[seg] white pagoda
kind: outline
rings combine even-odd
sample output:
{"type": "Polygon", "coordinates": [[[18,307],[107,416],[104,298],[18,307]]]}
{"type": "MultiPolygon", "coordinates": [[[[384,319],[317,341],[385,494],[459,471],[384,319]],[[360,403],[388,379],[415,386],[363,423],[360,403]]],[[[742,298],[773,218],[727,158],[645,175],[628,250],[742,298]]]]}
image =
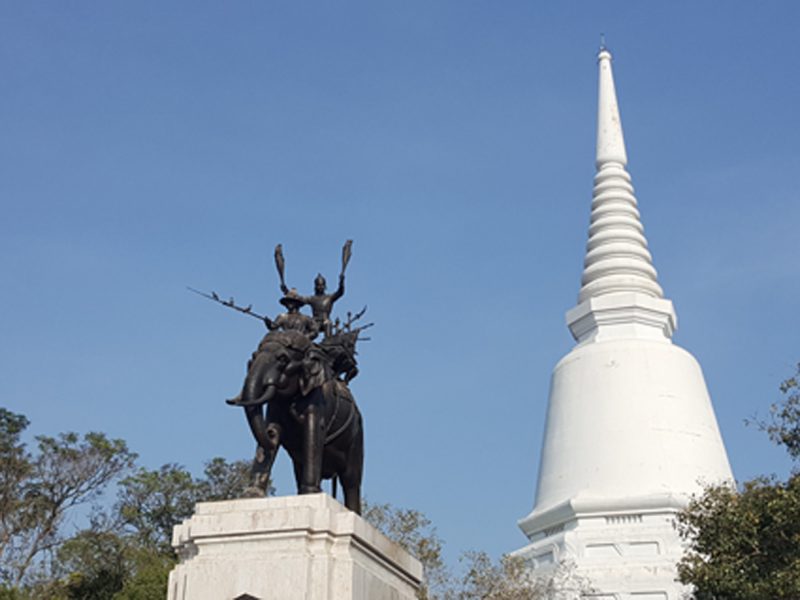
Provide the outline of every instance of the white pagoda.
{"type": "Polygon", "coordinates": [[[684,550],[673,525],[674,515],[706,485],[734,480],[701,370],[693,356],[670,341],[677,324],[672,302],[664,297],[652,262],[631,183],[609,52],[602,47],[599,53],[599,97],[596,163],[589,235],[578,302],[565,316],[577,345],[554,367],[534,510],[518,524],[531,542],[513,554],[527,558],[535,570],[546,570],[566,559],[574,564],[577,576],[587,581],[594,591],[587,597],[606,600],[679,600],[687,590],[676,581],[676,564],[684,550]]]}

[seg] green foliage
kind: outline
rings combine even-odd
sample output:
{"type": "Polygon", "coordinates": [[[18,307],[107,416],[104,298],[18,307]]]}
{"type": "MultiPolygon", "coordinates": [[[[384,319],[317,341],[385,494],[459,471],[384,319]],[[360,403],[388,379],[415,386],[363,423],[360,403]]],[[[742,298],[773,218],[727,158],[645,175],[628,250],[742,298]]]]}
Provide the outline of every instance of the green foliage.
{"type": "Polygon", "coordinates": [[[422,600],[569,600],[581,598],[581,594],[591,591],[585,583],[574,575],[574,568],[570,565],[559,565],[543,577],[535,577],[523,559],[505,555],[495,562],[485,552],[468,552],[463,554],[460,560],[465,568],[461,577],[455,577],[445,566],[442,556],[443,543],[429,519],[419,510],[398,508],[388,504],[371,504],[364,500],[362,504],[362,516],[371,524],[418,559],[423,564],[425,583],[417,596],[422,600]]]}
{"type": "Polygon", "coordinates": [[[798,364],[794,375],[781,383],[780,390],[784,397],[783,401],[770,405],[770,421],[754,420],[758,427],[767,432],[771,440],[777,444],[783,446],[794,460],[800,459],[800,364],[798,364]]]}
{"type": "Polygon", "coordinates": [[[147,549],[140,549],[133,555],[133,565],[132,574],[125,580],[121,589],[113,596],[111,600],[162,600],[167,596],[168,576],[176,562],[173,556],[162,555],[147,549]]]}
{"type": "Polygon", "coordinates": [[[250,463],[243,461],[229,462],[217,456],[206,463],[203,479],[196,479],[183,467],[173,464],[166,464],[156,470],[141,468],[135,473],[120,482],[116,509],[120,522],[128,533],[134,536],[141,546],[152,548],[162,554],[171,555],[171,539],[173,527],[192,515],[196,502],[222,500],[242,497],[250,479],[250,463]]]}
{"type": "Polygon", "coordinates": [[[120,482],[114,513],[103,522],[97,520],[89,530],[81,532],[62,548],[58,561],[72,576],[69,588],[70,598],[112,598],[116,600],[138,600],[163,599],[166,594],[168,575],[175,562],[171,543],[172,527],[192,515],[196,502],[239,498],[249,483],[250,466],[246,461],[229,462],[222,458],[215,458],[206,463],[203,478],[195,479],[183,466],[167,464],[155,470],[141,468],[120,482]],[[83,596],[84,590],[103,589],[106,596],[83,596]]]}
{"type": "Polygon", "coordinates": [[[426,569],[440,569],[443,565],[441,556],[442,548],[442,542],[431,522],[422,512],[412,509],[397,508],[387,503],[381,504],[371,504],[366,499],[362,503],[362,515],[365,520],[413,555],[422,562],[426,569]]]}
{"type": "Polygon", "coordinates": [[[365,498],[362,502],[362,515],[364,519],[419,560],[423,566],[426,584],[420,594],[420,599],[435,598],[435,591],[447,585],[448,577],[442,557],[442,548],[443,544],[431,522],[422,512],[412,509],[397,508],[387,503],[381,504],[370,504],[365,498]]]}
{"type": "Polygon", "coordinates": [[[575,576],[573,565],[561,564],[545,575],[535,576],[529,566],[522,558],[508,555],[502,556],[498,561],[494,561],[484,552],[473,552],[462,554],[461,562],[466,563],[466,570],[448,600],[554,600],[581,599],[590,590],[587,584],[575,576]]]}
{"type": "Polygon", "coordinates": [[[783,483],[768,479],[760,479],[746,483],[740,493],[728,486],[711,487],[679,515],[678,528],[684,538],[691,540],[690,549],[679,565],[680,582],[694,584],[696,600],[758,600],[768,598],[778,600],[795,600],[800,597],[800,475],[796,474],[783,483]]]}
{"type": "Polygon", "coordinates": [[[523,560],[506,555],[501,558],[499,562],[495,562],[484,552],[473,552],[466,552],[462,559],[468,566],[461,582],[460,588],[456,593],[457,599],[508,600],[528,600],[537,596],[538,591],[536,582],[523,560]]]}
{"type": "MultiPolygon", "coordinates": [[[[89,527],[66,538],[62,529],[70,510],[94,501],[110,483],[133,468],[135,457],[121,440],[111,440],[99,432],[79,436],[74,433],[38,437],[36,452],[30,453],[20,439],[29,423],[25,417],[0,408],[0,600],[161,600],[166,596],[168,576],[176,561],[170,544],[173,526],[192,514],[196,502],[240,498],[250,484],[250,463],[215,458],[206,463],[202,478],[195,478],[180,465],[168,464],[154,470],[140,468],[118,482],[117,501],[110,513],[94,512],[89,527]]],[[[525,565],[518,559],[503,557],[496,564],[484,553],[465,554],[466,571],[459,580],[451,576],[442,559],[442,542],[430,520],[420,511],[364,502],[363,517],[422,562],[427,584],[419,594],[422,600],[528,600],[560,598],[558,578],[533,579],[525,565]]]]}
{"type": "MultiPolygon", "coordinates": [[[[229,462],[220,457],[216,457],[205,463],[204,478],[196,482],[196,493],[197,501],[214,501],[241,498],[250,485],[251,477],[251,462],[242,460],[229,462]]],[[[270,483],[267,489],[267,495],[273,495],[275,490],[270,483]]]]}
{"type": "Polygon", "coordinates": [[[46,575],[47,560],[63,540],[62,524],[70,511],[95,500],[113,480],[132,467],[136,455],[129,451],[123,440],[112,440],[100,433],[88,433],[82,437],[75,433],[64,433],[55,437],[37,436],[37,451],[31,455],[19,439],[28,424],[28,419],[0,408],[0,533],[0,583],[10,588],[34,585],[46,575]]]}
{"type": "MultiPolygon", "coordinates": [[[[23,416],[12,413],[4,408],[0,408],[0,583],[9,583],[15,579],[15,572],[12,566],[11,557],[21,552],[22,538],[33,525],[33,515],[26,505],[26,496],[28,492],[28,481],[32,466],[31,459],[20,439],[21,434],[27,427],[30,422],[23,416]]],[[[11,597],[11,592],[0,591],[0,598],[11,597]]]]}
{"type": "Polygon", "coordinates": [[[165,554],[171,551],[170,541],[173,527],[192,514],[195,500],[195,484],[190,473],[178,465],[168,464],[155,471],[141,468],[133,475],[121,480],[118,494],[119,500],[116,508],[121,522],[137,540],[139,544],[165,554]]]}
{"type": "Polygon", "coordinates": [[[498,561],[494,561],[484,552],[471,551],[463,554],[460,560],[466,567],[460,579],[452,586],[441,600],[576,600],[591,597],[591,589],[586,581],[576,575],[574,571],[574,565],[567,563],[558,564],[549,571],[536,575],[522,558],[504,554],[498,561]]]}
{"type": "Polygon", "coordinates": [[[154,549],[138,545],[136,540],[129,536],[121,536],[104,528],[105,524],[94,523],[91,528],[83,531],[65,543],[58,552],[59,570],[67,575],[61,579],[66,600],[162,600],[166,595],[168,574],[176,562],[171,554],[163,554],[154,549]]]}
{"type": "Polygon", "coordinates": [[[64,531],[68,516],[78,507],[91,505],[108,486],[134,467],[135,456],[121,440],[112,440],[100,433],[89,433],[83,436],[74,433],[36,437],[36,452],[30,453],[20,439],[29,423],[25,417],[0,408],[0,600],[162,600],[166,595],[168,574],[176,562],[170,543],[173,526],[192,514],[195,502],[239,498],[250,483],[249,462],[214,458],[206,464],[203,477],[196,479],[182,467],[170,463],[155,470],[141,468],[119,482],[116,503],[109,513],[95,511],[87,528],[67,537],[64,531]]]}
{"type": "Polygon", "coordinates": [[[55,575],[61,575],[67,597],[71,600],[100,600],[111,598],[122,586],[126,578],[130,576],[131,566],[129,559],[129,546],[126,540],[108,529],[102,524],[94,522],[91,527],[80,532],[64,543],[58,550],[55,565],[55,575]]]}
{"type": "Polygon", "coordinates": [[[41,578],[35,582],[21,587],[4,587],[0,586],[0,600],[70,600],[64,587],[63,582],[55,580],[41,578]]]}
{"type": "MultiPolygon", "coordinates": [[[[688,544],[687,552],[678,566],[679,580],[694,587],[694,600],[795,600],[800,597],[800,473],[796,472],[784,482],[764,477],[745,483],[740,491],[726,485],[710,487],[678,516],[678,531],[688,544]]],[[[797,373],[782,383],[780,389],[786,398],[771,407],[771,422],[755,422],[776,443],[783,446],[794,460],[800,459],[800,364],[797,373]]]]}

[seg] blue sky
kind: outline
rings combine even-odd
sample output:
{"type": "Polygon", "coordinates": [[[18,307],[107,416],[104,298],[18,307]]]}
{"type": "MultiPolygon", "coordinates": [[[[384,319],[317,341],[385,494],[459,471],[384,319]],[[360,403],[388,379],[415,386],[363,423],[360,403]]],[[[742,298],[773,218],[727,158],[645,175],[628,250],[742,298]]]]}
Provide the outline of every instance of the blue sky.
{"type": "MultiPolygon", "coordinates": [[[[289,283],[308,294],[318,270],[335,280],[343,240],[355,239],[342,311],[368,304],[373,338],[361,348],[361,374],[352,385],[366,419],[367,457],[364,489],[369,499],[422,509],[436,523],[451,556],[473,547],[498,555],[526,543],[515,524],[532,506],[551,368],[573,346],[563,315],[576,301],[589,216],[596,116],[596,49],[602,31],[612,52],[631,172],[660,282],[679,313],[677,341],[702,364],[735,473],[740,480],[791,468],[780,451],[742,421],[779,398],[777,386],[800,358],[799,282],[797,252],[800,82],[797,47],[800,7],[796,2],[452,2],[7,2],[0,5],[0,276],[0,404],[30,417],[32,433],[97,430],[126,439],[148,467],[176,461],[196,471],[210,457],[249,458],[254,450],[242,413],[222,402],[240,388],[247,358],[263,334],[262,325],[186,292],[185,285],[220,292],[274,316],[280,308],[271,248],[283,242],[289,283]]],[[[286,459],[275,465],[279,493],[294,492],[286,459]]]]}

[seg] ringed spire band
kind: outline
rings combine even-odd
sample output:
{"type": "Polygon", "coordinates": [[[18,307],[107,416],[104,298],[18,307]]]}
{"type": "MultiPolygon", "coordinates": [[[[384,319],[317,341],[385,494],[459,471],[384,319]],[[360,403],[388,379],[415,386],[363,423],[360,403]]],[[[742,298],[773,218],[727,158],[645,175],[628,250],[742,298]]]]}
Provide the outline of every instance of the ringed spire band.
{"type": "Polygon", "coordinates": [[[574,337],[580,341],[598,336],[601,325],[605,325],[603,334],[611,334],[611,325],[618,333],[624,325],[624,335],[670,338],[676,326],[676,318],[670,301],[665,300],[649,250],[630,176],[626,170],[627,155],[611,65],[612,54],[602,46],[598,54],[599,73],[597,138],[594,183],[589,234],[577,307],[568,313],[568,322],[574,337]]]}

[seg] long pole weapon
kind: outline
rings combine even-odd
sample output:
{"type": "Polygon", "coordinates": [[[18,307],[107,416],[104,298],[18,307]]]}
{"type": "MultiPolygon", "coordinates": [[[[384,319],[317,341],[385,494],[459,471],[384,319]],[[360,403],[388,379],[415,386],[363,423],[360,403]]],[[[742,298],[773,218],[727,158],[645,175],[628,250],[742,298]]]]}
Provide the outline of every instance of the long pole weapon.
{"type": "Polygon", "coordinates": [[[250,305],[243,307],[236,305],[233,296],[228,300],[223,300],[213,291],[209,294],[187,286],[188,290],[199,295],[242,313],[258,319],[266,323],[272,322],[269,318],[252,311],[252,305],[250,305]]]}
{"type": "Polygon", "coordinates": [[[344,245],[342,251],[342,265],[341,272],[340,276],[343,276],[346,268],[352,255],[352,240],[347,240],[344,245]]]}
{"type": "Polygon", "coordinates": [[[284,277],[285,269],[285,261],[282,250],[282,245],[278,244],[275,248],[274,255],[275,262],[280,278],[281,290],[286,294],[286,286],[284,277]]]}

